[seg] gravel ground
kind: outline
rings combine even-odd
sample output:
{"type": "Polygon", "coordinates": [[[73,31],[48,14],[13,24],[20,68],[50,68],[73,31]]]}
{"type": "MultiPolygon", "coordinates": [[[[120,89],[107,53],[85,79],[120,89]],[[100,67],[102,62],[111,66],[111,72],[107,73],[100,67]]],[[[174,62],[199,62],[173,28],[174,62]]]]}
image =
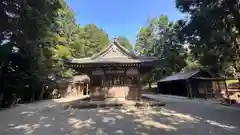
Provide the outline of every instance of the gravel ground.
{"type": "Polygon", "coordinates": [[[51,100],[30,104],[21,105],[17,107],[5,110],[0,112],[0,135],[124,135],[153,135],[151,134],[160,135],[235,135],[240,135],[240,109],[238,108],[225,107],[221,105],[206,102],[196,101],[177,99],[169,97],[164,97],[160,95],[147,95],[152,98],[159,99],[166,103],[166,107],[138,109],[133,107],[127,107],[119,109],[85,109],[81,110],[75,109],[71,109],[65,110],[61,108],[62,100],[51,100]]]}

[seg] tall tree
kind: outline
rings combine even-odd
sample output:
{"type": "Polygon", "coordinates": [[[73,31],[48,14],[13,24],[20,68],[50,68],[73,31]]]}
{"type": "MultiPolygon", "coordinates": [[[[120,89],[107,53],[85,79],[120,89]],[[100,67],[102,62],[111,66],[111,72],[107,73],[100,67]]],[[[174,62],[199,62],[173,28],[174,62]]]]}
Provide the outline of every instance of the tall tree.
{"type": "Polygon", "coordinates": [[[238,0],[207,0],[209,1],[201,0],[196,1],[192,0],[188,1],[182,0],[176,0],[176,7],[183,13],[189,14],[189,19],[183,23],[182,32],[183,38],[189,42],[193,53],[198,57],[201,64],[212,69],[214,72],[227,74],[228,72],[232,76],[239,78],[240,76],[240,48],[239,44],[240,20],[240,14],[239,9],[240,5],[238,0]]]}
{"type": "Polygon", "coordinates": [[[2,106],[10,105],[16,96],[13,96],[21,93],[18,91],[23,90],[21,95],[27,92],[27,95],[23,99],[31,98],[33,91],[38,90],[37,84],[39,84],[38,77],[39,66],[39,62],[42,61],[40,56],[41,50],[48,47],[47,39],[50,35],[48,30],[52,28],[52,23],[55,19],[56,12],[61,6],[60,1],[56,0],[48,0],[36,1],[32,0],[22,1],[24,0],[16,1],[4,0],[0,2],[1,8],[1,21],[4,25],[0,25],[1,41],[1,52],[5,52],[1,60],[0,75],[0,98],[2,101],[2,106]]]}
{"type": "Polygon", "coordinates": [[[139,55],[149,55],[148,50],[150,47],[150,46],[152,39],[153,35],[152,34],[154,30],[154,26],[156,26],[155,23],[156,21],[155,20],[157,19],[153,18],[155,19],[150,19],[147,24],[147,25],[142,28],[141,29],[137,36],[137,38],[134,50],[135,50],[135,52],[139,55]]]}
{"type": "Polygon", "coordinates": [[[76,38],[72,44],[70,44],[70,48],[73,49],[73,53],[72,53],[74,57],[88,57],[98,52],[107,46],[109,41],[108,35],[101,29],[99,28],[94,24],[89,24],[84,27],[82,27],[78,26],[78,27],[76,30],[76,38]]]}
{"type": "Polygon", "coordinates": [[[138,36],[136,44],[135,49],[138,52],[142,55],[149,56],[155,56],[159,58],[162,62],[161,61],[162,65],[149,75],[148,74],[147,80],[154,81],[155,79],[159,79],[160,77],[172,74],[172,73],[180,71],[185,65],[186,64],[184,58],[185,48],[184,50],[183,46],[178,37],[179,25],[180,24],[169,21],[167,16],[163,15],[162,15],[158,18],[153,18],[148,24],[148,25],[142,28],[138,36]]]}
{"type": "Polygon", "coordinates": [[[86,40],[85,43],[85,49],[84,47],[85,56],[90,56],[97,52],[101,51],[101,50],[107,46],[109,41],[108,36],[103,30],[98,28],[95,24],[89,24],[84,27],[84,39],[86,40]]]}

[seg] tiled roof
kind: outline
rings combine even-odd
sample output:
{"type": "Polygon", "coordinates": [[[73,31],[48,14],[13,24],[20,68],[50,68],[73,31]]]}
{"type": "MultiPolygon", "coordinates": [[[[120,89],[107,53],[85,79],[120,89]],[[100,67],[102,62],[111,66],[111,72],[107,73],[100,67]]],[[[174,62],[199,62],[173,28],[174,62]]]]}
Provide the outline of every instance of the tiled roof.
{"type": "Polygon", "coordinates": [[[101,63],[138,63],[155,61],[158,59],[155,57],[139,57],[137,56],[133,53],[124,47],[119,43],[115,40],[111,42],[110,42],[108,47],[104,49],[95,55],[91,57],[87,58],[72,58],[74,59],[70,60],[70,63],[82,64],[101,63]]]}
{"type": "Polygon", "coordinates": [[[164,78],[159,80],[158,82],[175,81],[173,80],[184,80],[189,78],[193,76],[199,72],[201,71],[199,70],[193,70],[195,71],[184,72],[180,72],[170,76],[168,76],[164,78]]]}
{"type": "Polygon", "coordinates": [[[84,64],[84,63],[88,64],[93,63],[137,63],[146,62],[150,62],[158,59],[154,58],[139,58],[131,59],[119,57],[114,57],[112,58],[96,59],[72,59],[71,62],[72,63],[84,64]]]}
{"type": "Polygon", "coordinates": [[[91,79],[86,75],[76,75],[78,76],[74,76],[72,79],[73,84],[74,83],[79,82],[88,81],[91,79]]]}

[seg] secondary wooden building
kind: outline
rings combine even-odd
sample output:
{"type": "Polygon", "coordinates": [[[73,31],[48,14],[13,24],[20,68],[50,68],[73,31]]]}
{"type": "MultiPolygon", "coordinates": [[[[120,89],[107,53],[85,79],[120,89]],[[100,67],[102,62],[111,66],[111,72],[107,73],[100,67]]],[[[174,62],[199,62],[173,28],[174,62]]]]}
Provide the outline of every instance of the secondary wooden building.
{"type": "Polygon", "coordinates": [[[226,78],[214,78],[209,72],[202,70],[193,70],[195,71],[182,72],[174,74],[175,75],[168,76],[158,81],[158,89],[159,93],[166,94],[182,96],[186,96],[192,98],[218,98],[227,97],[228,95],[225,79],[226,78]]]}
{"type": "Polygon", "coordinates": [[[122,46],[118,41],[114,40],[109,43],[108,47],[104,49],[95,55],[91,57],[87,58],[75,58],[71,59],[68,63],[74,70],[78,72],[79,75],[84,74],[90,78],[90,82],[88,86],[89,91],[90,95],[93,100],[116,99],[123,99],[138,100],[141,94],[140,87],[140,76],[145,73],[153,69],[157,61],[157,57],[145,57],[137,56],[131,51],[122,46]]]}
{"type": "Polygon", "coordinates": [[[89,82],[90,82],[90,78],[86,75],[75,75],[72,79],[68,85],[66,94],[68,94],[65,96],[85,96],[90,94],[90,92],[88,88],[89,82]]]}

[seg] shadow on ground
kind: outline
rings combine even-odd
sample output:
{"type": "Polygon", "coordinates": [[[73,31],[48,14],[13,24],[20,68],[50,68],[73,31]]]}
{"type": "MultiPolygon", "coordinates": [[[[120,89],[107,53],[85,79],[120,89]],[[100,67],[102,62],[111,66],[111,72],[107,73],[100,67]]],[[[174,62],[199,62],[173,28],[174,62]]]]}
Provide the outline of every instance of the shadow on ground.
{"type": "Polygon", "coordinates": [[[141,109],[135,107],[131,107],[102,109],[87,109],[81,110],[70,108],[68,110],[64,110],[61,106],[62,103],[59,103],[51,101],[46,101],[35,104],[21,105],[21,106],[0,112],[0,117],[1,121],[0,126],[0,134],[3,135],[85,135],[115,135],[113,134],[122,135],[135,135],[133,134],[142,135],[162,134],[181,135],[192,134],[196,135],[200,134],[209,135],[215,134],[220,135],[234,134],[239,135],[239,130],[237,126],[217,121],[214,119],[206,118],[188,113],[179,112],[173,109],[169,109],[166,107],[147,108],[141,109]]]}

